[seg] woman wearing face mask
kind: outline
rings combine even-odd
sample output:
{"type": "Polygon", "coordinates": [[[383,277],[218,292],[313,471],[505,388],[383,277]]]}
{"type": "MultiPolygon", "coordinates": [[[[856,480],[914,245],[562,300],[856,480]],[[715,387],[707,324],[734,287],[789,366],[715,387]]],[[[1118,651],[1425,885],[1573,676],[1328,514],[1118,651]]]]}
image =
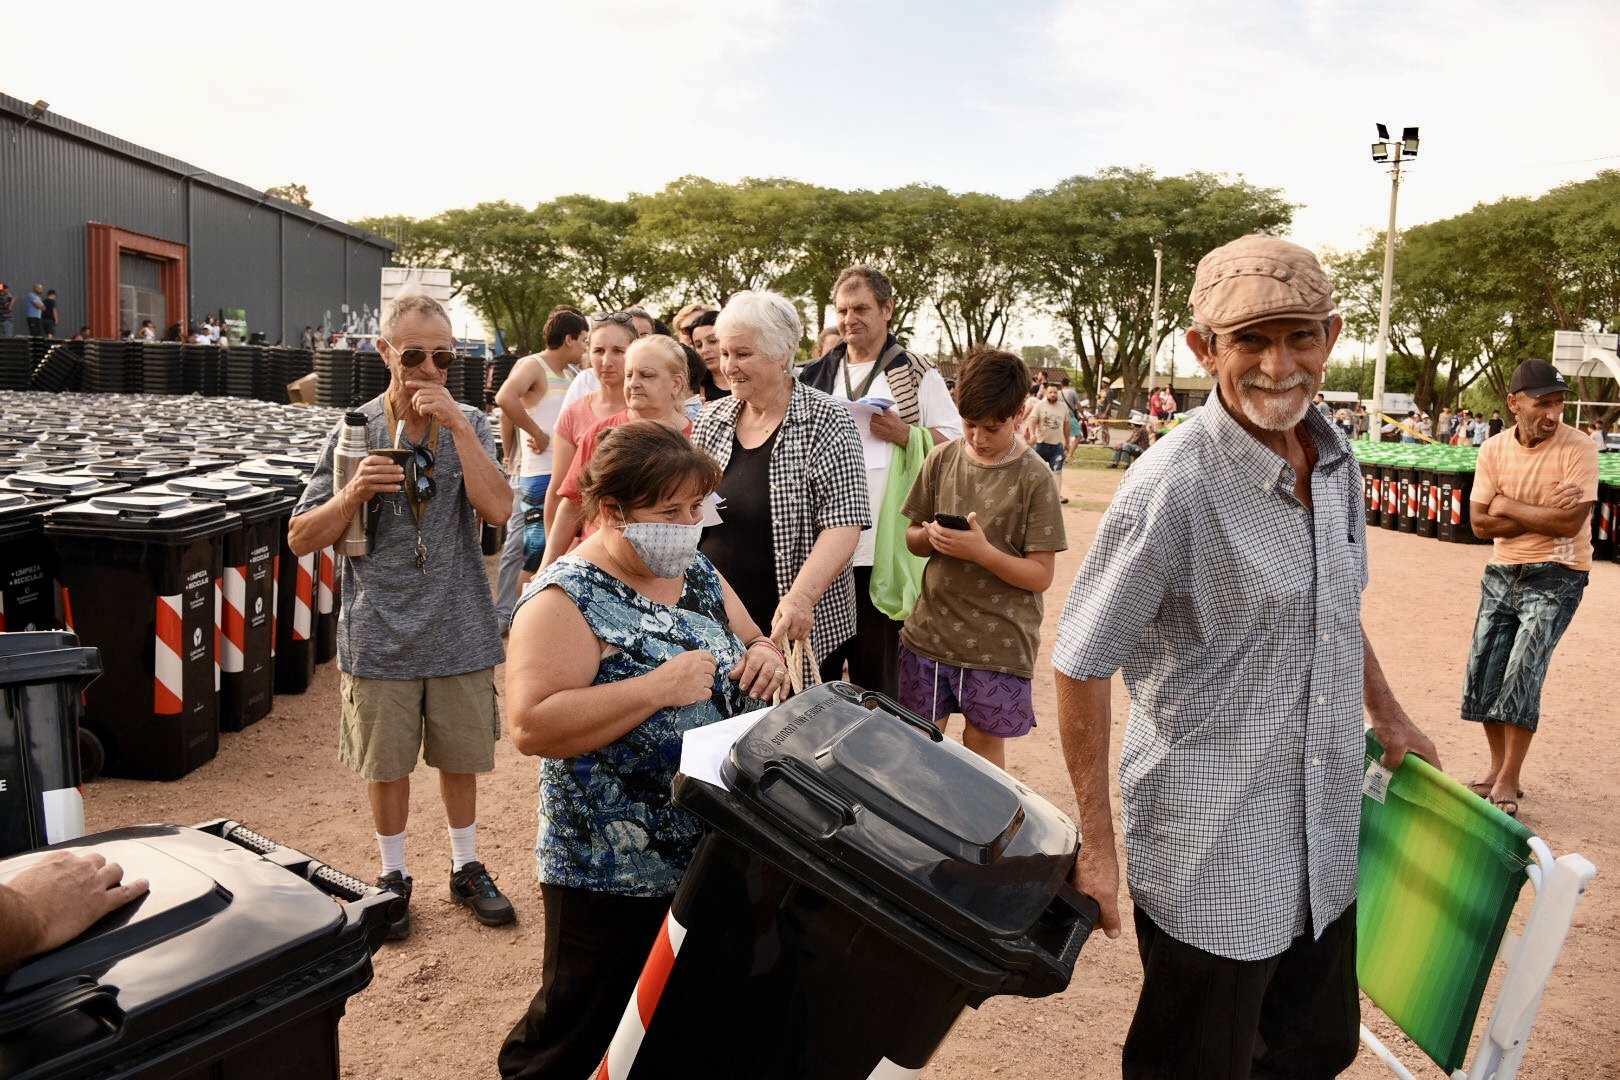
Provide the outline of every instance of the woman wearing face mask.
{"type": "Polygon", "coordinates": [[[633,420],[654,420],[688,435],[692,427],[681,406],[687,395],[687,363],[684,351],[672,338],[653,334],[634,341],[625,352],[622,373],[625,408],[597,421],[578,436],[566,470],[553,474],[565,477],[558,487],[558,503],[546,530],[546,549],[540,565],[547,566],[569,550],[584,528],[586,536],[591,528],[581,514],[581,491],[578,477],[604,432],[633,420]]]}
{"type": "MultiPolygon", "coordinates": [[[[595,376],[597,385],[593,390],[563,406],[552,434],[552,475],[554,480],[568,475],[582,435],[599,421],[623,411],[625,407],[624,388],[625,359],[628,348],[638,337],[629,316],[619,313],[596,320],[588,335],[586,356],[590,374],[595,376]]],[[[548,537],[553,526],[560,498],[556,482],[549,486],[545,499],[544,524],[548,537]]]]}
{"type": "Polygon", "coordinates": [[[738,591],[752,617],[779,641],[808,639],[817,658],[825,657],[855,633],[856,605],[850,561],[862,529],[872,524],[864,460],[856,430],[847,408],[790,375],[790,365],[801,335],[801,322],[793,303],[776,293],[747,291],[733,296],[717,320],[718,339],[731,396],[702,412],[692,438],[722,467],[720,524],[706,529],[702,549],[738,591]]]}
{"type": "Polygon", "coordinates": [[[595,1069],[612,1037],[702,829],[697,821],[670,801],[683,732],[760,706],[787,683],[781,658],[697,546],[703,504],[721,477],[711,458],[666,425],[640,420],[606,432],[580,479],[583,510],[602,526],[574,551],[543,570],[515,609],[505,688],[512,739],[520,753],[542,757],[536,856],[545,920],[541,989],[499,1053],[502,1076],[585,1077],[595,1069]]]}

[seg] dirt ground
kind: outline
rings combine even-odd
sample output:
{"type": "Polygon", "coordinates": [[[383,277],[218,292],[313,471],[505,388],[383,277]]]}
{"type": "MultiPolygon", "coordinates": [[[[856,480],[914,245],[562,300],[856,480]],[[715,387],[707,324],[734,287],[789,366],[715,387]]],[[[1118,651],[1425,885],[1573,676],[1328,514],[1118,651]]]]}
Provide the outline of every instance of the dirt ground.
{"type": "MultiPolygon", "coordinates": [[[[408,857],[417,885],[411,938],[378,953],[373,984],[351,1000],[340,1030],[344,1077],[434,1079],[494,1076],[496,1048],[538,985],[542,919],[533,866],[537,765],[502,742],[495,773],[481,783],[479,853],[516,904],[519,920],[510,928],[482,928],[447,899],[448,843],[431,773],[418,772],[408,857]]],[[[1584,601],[1554,658],[1543,700],[1543,724],[1527,766],[1521,817],[1560,853],[1581,851],[1600,868],[1550,983],[1520,1076],[1541,1080],[1575,1076],[1620,1077],[1620,867],[1620,818],[1614,793],[1620,770],[1615,650],[1620,641],[1620,564],[1596,565],[1584,601]]],[[[273,714],[241,733],[223,735],[218,758],[176,783],[103,780],[85,788],[90,831],[148,822],[189,824],[225,815],[364,878],[376,877],[377,856],[361,784],[336,758],[337,672],[328,663],[305,695],[277,697],[273,714]]],[[[1364,623],[1401,702],[1438,745],[1446,770],[1466,782],[1482,772],[1486,750],[1479,729],[1456,718],[1480,570],[1489,550],[1374,529],[1368,541],[1373,580],[1364,600],[1364,623]]],[[[1068,991],[1045,999],[1000,998],[963,1015],[924,1075],[937,1078],[1117,1077],[1119,1051],[1134,1005],[1140,971],[1126,911],[1125,936],[1114,942],[1095,936],[1085,947],[1068,991]]],[[[1121,473],[1086,464],[1067,471],[1069,548],[1058,560],[1038,670],[1046,670],[1052,633],[1066,592],[1121,473]]],[[[1036,678],[1037,730],[1009,747],[1009,770],[1071,814],[1075,805],[1060,753],[1051,678],[1036,678]]],[[[1361,1079],[1389,1075],[1365,1052],[1347,1075],[1361,1079]]],[[[1128,698],[1116,679],[1115,722],[1123,725],[1128,698]]],[[[1385,1036],[1394,1030],[1368,1006],[1368,1024],[1385,1036]]],[[[1410,1063],[1424,1060],[1409,1044],[1402,1054],[1410,1063]]]]}

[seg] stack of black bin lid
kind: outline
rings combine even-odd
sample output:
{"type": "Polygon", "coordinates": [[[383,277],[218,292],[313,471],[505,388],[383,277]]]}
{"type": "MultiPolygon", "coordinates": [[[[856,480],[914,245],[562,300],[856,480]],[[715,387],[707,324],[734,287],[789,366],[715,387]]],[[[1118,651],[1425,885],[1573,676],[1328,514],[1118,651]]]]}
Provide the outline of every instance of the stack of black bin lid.
{"type": "Polygon", "coordinates": [[[460,369],[459,382],[455,369],[450,373],[453,393],[458,401],[482,409],[484,404],[484,395],[485,361],[483,357],[464,355],[458,358],[455,367],[460,369]],[[459,393],[455,390],[459,385],[459,393]]]}
{"type": "MultiPolygon", "coordinates": [[[[56,393],[79,390],[83,385],[84,365],[81,355],[64,344],[52,348],[33,370],[29,383],[24,389],[56,393]]],[[[14,342],[20,356],[26,359],[30,354],[24,339],[8,338],[0,340],[0,351],[14,342]]]]}
{"type": "Polygon", "coordinates": [[[31,337],[27,339],[32,364],[37,367],[51,349],[62,342],[58,339],[42,337],[31,337]]]}
{"type": "Polygon", "coordinates": [[[386,389],[389,381],[389,373],[380,353],[367,350],[359,353],[354,358],[355,385],[356,389],[351,396],[351,407],[360,405],[377,397],[386,389]]]}
{"type": "Polygon", "coordinates": [[[259,371],[264,367],[268,350],[265,346],[249,345],[239,345],[228,350],[225,357],[225,367],[224,394],[231,397],[252,398],[256,396],[255,390],[260,381],[259,371]]]}
{"type": "Polygon", "coordinates": [[[143,373],[143,388],[147,394],[172,395],[183,393],[181,363],[184,346],[168,342],[130,342],[128,351],[140,354],[143,373]]]}
{"type": "Polygon", "coordinates": [[[493,376],[482,398],[482,406],[486,409],[494,408],[494,396],[509,376],[519,357],[509,353],[504,353],[494,358],[490,363],[493,368],[493,376]]]}
{"type": "Polygon", "coordinates": [[[306,350],[282,347],[271,347],[268,351],[268,362],[262,365],[264,379],[255,381],[255,398],[285,405],[288,401],[287,384],[309,374],[312,369],[312,354],[306,350]]]}
{"type": "MultiPolygon", "coordinates": [[[[198,343],[185,343],[179,346],[179,365],[182,376],[182,393],[204,393],[205,372],[217,371],[221,351],[218,346],[198,343]]],[[[216,373],[212,380],[217,382],[218,377],[216,373]]]]}
{"type": "Polygon", "coordinates": [[[317,375],[317,403],[323,406],[348,408],[354,403],[350,401],[353,385],[354,351],[349,349],[323,349],[315,352],[313,360],[314,371],[317,375]]]}
{"type": "Polygon", "coordinates": [[[108,393],[140,393],[145,389],[140,343],[109,340],[91,340],[86,351],[86,375],[84,389],[91,392],[108,393]]]}
{"type": "Polygon", "coordinates": [[[8,337],[0,339],[0,389],[15,390],[26,390],[30,388],[31,375],[37,365],[32,358],[27,339],[22,338],[8,337]]]}

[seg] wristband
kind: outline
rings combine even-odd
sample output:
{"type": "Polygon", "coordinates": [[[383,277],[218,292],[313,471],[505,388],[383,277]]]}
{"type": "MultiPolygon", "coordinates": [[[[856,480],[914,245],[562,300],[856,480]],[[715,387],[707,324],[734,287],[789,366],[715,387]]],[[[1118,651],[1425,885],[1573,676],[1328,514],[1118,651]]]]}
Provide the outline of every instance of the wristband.
{"type": "Polygon", "coordinates": [[[772,650],[778,657],[781,662],[785,665],[785,657],[781,649],[768,637],[762,636],[751,641],[745,645],[745,651],[754,647],[762,645],[772,650]]]}

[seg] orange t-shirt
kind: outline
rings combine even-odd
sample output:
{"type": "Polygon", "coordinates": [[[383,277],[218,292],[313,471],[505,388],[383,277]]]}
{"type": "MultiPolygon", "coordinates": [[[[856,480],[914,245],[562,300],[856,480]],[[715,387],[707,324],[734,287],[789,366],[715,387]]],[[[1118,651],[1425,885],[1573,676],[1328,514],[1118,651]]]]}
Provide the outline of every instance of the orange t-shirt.
{"type": "MultiPolygon", "coordinates": [[[[1524,503],[1544,505],[1547,493],[1559,483],[1580,484],[1583,501],[1597,501],[1598,461],[1596,443],[1566,424],[1560,424],[1553,436],[1532,448],[1521,445],[1512,427],[1487,440],[1480,449],[1470,502],[1487,506],[1497,493],[1524,503]]],[[[1590,571],[1593,554],[1590,526],[1584,521],[1573,537],[1558,538],[1530,532],[1514,537],[1496,538],[1491,562],[1506,564],[1557,562],[1575,570],[1590,571]]]]}

